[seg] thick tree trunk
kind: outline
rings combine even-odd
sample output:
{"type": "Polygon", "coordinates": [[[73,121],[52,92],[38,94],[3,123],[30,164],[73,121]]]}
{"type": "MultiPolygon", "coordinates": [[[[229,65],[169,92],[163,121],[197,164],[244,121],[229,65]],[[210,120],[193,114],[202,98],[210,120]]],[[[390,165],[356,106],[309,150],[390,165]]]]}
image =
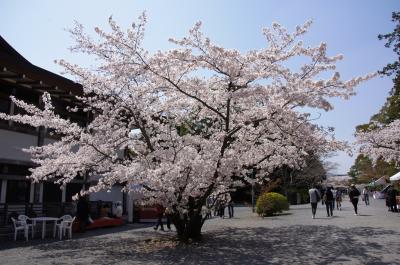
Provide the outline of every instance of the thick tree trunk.
{"type": "Polygon", "coordinates": [[[184,216],[177,214],[172,215],[171,221],[172,221],[176,228],[178,237],[181,240],[186,242],[191,240],[196,241],[202,240],[201,239],[201,231],[203,224],[203,219],[201,214],[200,214],[196,211],[195,211],[184,216]]]}

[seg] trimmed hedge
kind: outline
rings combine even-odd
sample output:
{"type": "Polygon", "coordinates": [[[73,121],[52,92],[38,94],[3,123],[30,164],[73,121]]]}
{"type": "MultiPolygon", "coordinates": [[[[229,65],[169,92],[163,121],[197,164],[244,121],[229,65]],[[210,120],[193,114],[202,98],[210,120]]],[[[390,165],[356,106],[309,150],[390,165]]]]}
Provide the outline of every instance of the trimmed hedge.
{"type": "Polygon", "coordinates": [[[263,216],[272,216],[273,214],[282,212],[284,210],[289,210],[289,205],[288,201],[286,197],[278,193],[272,192],[266,192],[268,193],[264,193],[257,199],[256,206],[256,211],[258,215],[263,216]]]}

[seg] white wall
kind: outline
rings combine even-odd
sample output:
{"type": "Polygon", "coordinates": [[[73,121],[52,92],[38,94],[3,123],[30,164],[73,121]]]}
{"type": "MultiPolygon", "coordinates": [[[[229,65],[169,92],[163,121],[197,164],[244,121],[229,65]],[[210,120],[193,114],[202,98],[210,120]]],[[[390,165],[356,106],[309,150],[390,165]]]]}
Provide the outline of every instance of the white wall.
{"type": "Polygon", "coordinates": [[[17,160],[21,161],[30,161],[30,155],[22,151],[22,148],[27,148],[31,146],[36,146],[38,137],[34,135],[27,134],[11,131],[0,129],[0,158],[7,159],[17,160]]]}

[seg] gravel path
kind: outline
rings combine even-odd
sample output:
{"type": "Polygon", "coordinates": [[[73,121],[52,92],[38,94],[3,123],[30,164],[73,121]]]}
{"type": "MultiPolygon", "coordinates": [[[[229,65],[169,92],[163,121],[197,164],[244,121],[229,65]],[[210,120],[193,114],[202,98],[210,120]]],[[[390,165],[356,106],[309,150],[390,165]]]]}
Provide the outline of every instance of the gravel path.
{"type": "Polygon", "coordinates": [[[359,216],[354,216],[351,205],[347,201],[343,203],[342,211],[334,211],[333,218],[327,218],[324,206],[318,204],[317,219],[311,219],[311,210],[309,205],[292,206],[290,211],[276,217],[261,218],[253,214],[249,208],[241,207],[235,208],[235,218],[231,219],[212,218],[205,225],[203,242],[186,245],[175,242],[173,232],[155,232],[151,227],[143,225],[128,225],[122,228],[103,229],[89,232],[83,235],[74,235],[74,239],[61,241],[36,239],[28,242],[0,242],[0,264],[400,264],[400,214],[388,212],[382,200],[371,200],[371,206],[359,205],[359,216]]]}

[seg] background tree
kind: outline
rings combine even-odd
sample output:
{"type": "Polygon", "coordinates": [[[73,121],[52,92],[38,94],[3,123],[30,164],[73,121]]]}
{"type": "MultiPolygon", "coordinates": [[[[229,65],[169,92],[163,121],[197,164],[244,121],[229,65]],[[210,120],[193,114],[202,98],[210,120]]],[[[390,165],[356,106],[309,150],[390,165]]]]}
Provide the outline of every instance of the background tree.
{"type": "Polygon", "coordinates": [[[349,175],[351,177],[353,182],[358,183],[366,183],[371,182],[372,179],[376,179],[384,176],[391,176],[395,174],[398,170],[393,162],[389,163],[381,159],[378,159],[375,164],[367,157],[361,154],[357,156],[357,157],[353,166],[350,168],[349,175]]]}
{"type": "Polygon", "coordinates": [[[388,174],[394,174],[398,169],[400,158],[400,138],[399,134],[400,130],[400,65],[399,61],[400,55],[400,12],[392,12],[392,21],[396,23],[394,31],[390,33],[377,36],[381,40],[386,40],[385,46],[389,48],[393,47],[393,50],[397,56],[396,61],[385,66],[380,73],[388,76],[393,75],[395,76],[393,80],[394,85],[384,105],[377,114],[372,116],[369,123],[357,126],[356,131],[357,143],[360,144],[360,151],[361,155],[357,158],[350,172],[353,176],[357,172],[363,181],[368,181],[374,177],[379,177],[388,174]]]}
{"type": "Polygon", "coordinates": [[[321,184],[322,181],[326,179],[327,172],[322,161],[320,157],[314,155],[310,155],[305,158],[304,162],[302,167],[297,169],[290,168],[285,166],[276,170],[270,178],[274,181],[280,178],[280,183],[284,186],[281,188],[290,187],[309,188],[315,184],[321,184]]]}
{"type": "Polygon", "coordinates": [[[209,196],[219,198],[241,186],[262,180],[276,169],[285,165],[291,168],[299,168],[309,153],[330,151],[343,148],[343,144],[333,139],[331,132],[310,123],[308,114],[300,111],[302,107],[319,108],[327,111],[333,108],[329,101],[331,97],[347,98],[354,94],[353,89],[361,82],[370,78],[375,74],[343,81],[338,72],[333,72],[330,78],[322,79],[326,72],[335,71],[335,65],[343,56],[327,57],[325,42],[316,47],[307,47],[299,40],[312,23],[308,22],[291,33],[278,24],[273,24],[272,28],[262,30],[269,46],[262,49],[242,53],[233,49],[227,49],[215,44],[200,31],[201,23],[197,23],[189,32],[188,36],[180,40],[170,39],[178,48],[151,54],[142,47],[146,17],[142,15],[139,22],[125,32],[110,18],[111,33],[95,28],[98,38],[94,39],[85,33],[82,25],[78,24],[70,31],[77,44],[70,49],[74,52],[82,52],[95,57],[97,64],[87,69],[61,60],[60,64],[83,85],[84,95],[76,98],[85,105],[84,111],[93,113],[93,120],[85,129],[56,115],[48,93],[43,94],[44,110],[13,98],[14,103],[29,114],[11,116],[0,114],[0,118],[54,129],[61,137],[60,141],[43,146],[29,148],[32,159],[39,166],[33,169],[30,177],[35,181],[54,179],[65,186],[78,174],[85,174],[98,179],[97,185],[90,187],[88,193],[110,188],[114,183],[125,183],[127,191],[134,187],[141,187],[142,204],[160,204],[171,209],[173,222],[181,239],[199,239],[205,218],[200,211],[209,196]],[[288,69],[288,61],[304,62],[300,68],[288,69]]]}
{"type": "Polygon", "coordinates": [[[300,170],[297,170],[294,175],[294,182],[297,186],[307,188],[311,188],[311,187],[322,183],[327,177],[328,170],[326,168],[326,164],[320,159],[322,158],[312,155],[306,159],[306,166],[300,170]]]}
{"type": "Polygon", "coordinates": [[[332,170],[334,165],[324,162],[323,159],[326,155],[319,155],[311,154],[305,158],[302,166],[296,169],[285,166],[277,169],[274,173],[269,176],[269,180],[259,192],[278,192],[287,196],[291,204],[298,204],[298,193],[302,204],[308,201],[308,190],[315,185],[322,185],[323,181],[326,180],[328,171],[332,170]]]}
{"type": "Polygon", "coordinates": [[[382,74],[388,75],[389,76],[395,74],[396,77],[400,76],[400,22],[400,12],[393,12],[392,15],[392,21],[396,24],[394,29],[393,32],[378,35],[378,39],[381,40],[386,40],[385,47],[389,48],[393,48],[393,50],[396,54],[398,56],[394,62],[392,63],[387,64],[380,72],[382,74]]]}

